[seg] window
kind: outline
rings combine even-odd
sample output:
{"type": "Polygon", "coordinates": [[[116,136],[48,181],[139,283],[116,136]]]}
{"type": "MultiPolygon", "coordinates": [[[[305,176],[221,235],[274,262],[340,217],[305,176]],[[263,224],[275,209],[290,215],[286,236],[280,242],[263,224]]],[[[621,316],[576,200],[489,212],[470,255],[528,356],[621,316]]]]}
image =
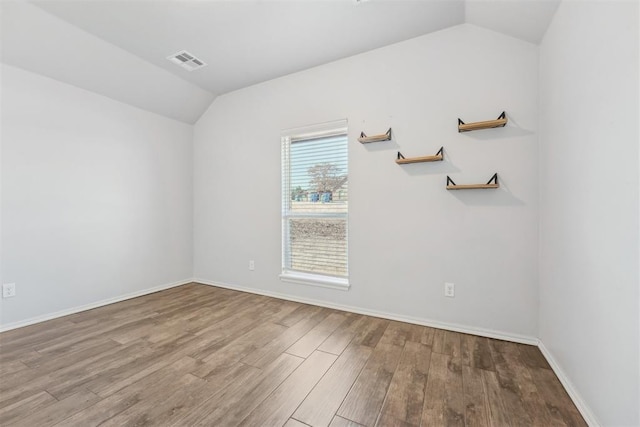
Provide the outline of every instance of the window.
{"type": "Polygon", "coordinates": [[[347,121],[342,121],[286,131],[282,135],[282,220],[283,256],[282,280],[305,284],[312,284],[341,289],[348,289],[348,166],[347,121]]]}

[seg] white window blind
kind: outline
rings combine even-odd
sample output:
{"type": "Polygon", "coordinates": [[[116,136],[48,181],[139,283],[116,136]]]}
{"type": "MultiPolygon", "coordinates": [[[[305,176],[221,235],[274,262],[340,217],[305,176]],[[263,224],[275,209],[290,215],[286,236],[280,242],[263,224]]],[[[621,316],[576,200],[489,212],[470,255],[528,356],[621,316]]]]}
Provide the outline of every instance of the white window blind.
{"type": "Polygon", "coordinates": [[[348,152],[346,120],[327,124],[284,132],[282,139],[282,195],[283,279],[322,284],[340,288],[347,286],[348,270],[348,152]]]}

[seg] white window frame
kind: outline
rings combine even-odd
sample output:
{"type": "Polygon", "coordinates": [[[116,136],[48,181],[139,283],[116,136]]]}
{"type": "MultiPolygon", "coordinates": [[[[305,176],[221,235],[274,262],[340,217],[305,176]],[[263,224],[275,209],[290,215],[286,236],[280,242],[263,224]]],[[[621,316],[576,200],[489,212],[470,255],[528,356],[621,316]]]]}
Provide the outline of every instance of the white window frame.
{"type": "MultiPolygon", "coordinates": [[[[291,143],[300,141],[343,135],[348,139],[348,123],[346,119],[321,124],[283,130],[281,134],[282,174],[282,213],[281,217],[282,223],[282,272],[279,277],[284,282],[316,286],[347,291],[350,286],[348,277],[336,277],[328,275],[305,272],[293,271],[288,269],[287,254],[287,246],[289,242],[288,228],[287,221],[293,217],[311,217],[306,215],[294,214],[291,211],[290,154],[291,143]]],[[[330,217],[346,219],[347,233],[347,273],[349,269],[348,231],[349,224],[347,204],[347,214],[335,214],[330,217]]]]}

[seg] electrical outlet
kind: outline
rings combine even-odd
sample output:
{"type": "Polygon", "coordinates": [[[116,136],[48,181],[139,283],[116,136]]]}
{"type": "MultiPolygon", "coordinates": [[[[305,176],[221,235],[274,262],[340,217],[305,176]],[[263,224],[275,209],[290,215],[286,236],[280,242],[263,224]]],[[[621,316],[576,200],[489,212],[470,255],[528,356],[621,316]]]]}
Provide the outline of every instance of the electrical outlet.
{"type": "Polygon", "coordinates": [[[454,283],[445,283],[445,286],[444,293],[446,297],[451,297],[451,298],[455,297],[455,287],[454,283]]]}
{"type": "Polygon", "coordinates": [[[7,298],[14,297],[16,294],[16,287],[15,283],[8,283],[2,285],[2,296],[3,298],[7,298]]]}
{"type": "Polygon", "coordinates": [[[255,264],[254,260],[249,260],[249,270],[253,271],[254,269],[255,271],[255,264]]]}

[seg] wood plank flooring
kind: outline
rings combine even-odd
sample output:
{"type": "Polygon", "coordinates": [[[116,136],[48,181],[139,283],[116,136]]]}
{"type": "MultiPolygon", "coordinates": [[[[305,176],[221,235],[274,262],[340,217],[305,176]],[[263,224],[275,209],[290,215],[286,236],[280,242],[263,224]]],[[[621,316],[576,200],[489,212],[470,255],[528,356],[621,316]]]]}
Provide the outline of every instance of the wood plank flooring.
{"type": "Polygon", "coordinates": [[[438,426],[442,425],[495,426],[582,426],[586,424],[538,349],[533,347],[371,317],[196,284],[190,284],[0,334],[0,426],[288,426],[438,426]]]}

